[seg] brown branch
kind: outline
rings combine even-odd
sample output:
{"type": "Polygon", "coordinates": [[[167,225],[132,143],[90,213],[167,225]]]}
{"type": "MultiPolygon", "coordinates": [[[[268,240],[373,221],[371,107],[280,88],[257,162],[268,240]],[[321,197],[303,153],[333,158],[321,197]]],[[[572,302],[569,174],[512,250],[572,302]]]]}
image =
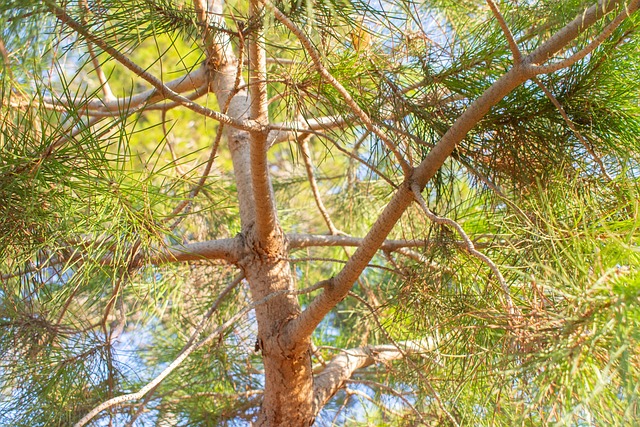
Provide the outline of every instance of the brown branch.
{"type": "Polygon", "coordinates": [[[267,143],[269,121],[268,107],[265,39],[265,20],[263,8],[260,0],[251,0],[249,4],[249,20],[255,23],[255,27],[248,36],[249,70],[250,119],[259,124],[267,131],[250,132],[250,141],[251,176],[254,195],[255,223],[255,230],[260,247],[267,253],[275,252],[281,245],[281,232],[277,217],[275,198],[272,187],[267,158],[268,142],[267,143]]]}
{"type": "MultiPolygon", "coordinates": [[[[514,67],[502,76],[465,110],[427,155],[420,164],[398,189],[365,238],[343,269],[334,277],[321,282],[325,291],[315,298],[299,316],[288,324],[284,336],[286,340],[290,340],[291,345],[302,337],[309,336],[330,310],[345,297],[370,260],[379,249],[401,216],[414,199],[412,187],[421,191],[437,172],[454,150],[456,146],[467,134],[489,111],[493,107],[509,93],[532,76],[531,65],[544,61],[573,40],[602,16],[601,5],[594,5],[556,33],[551,38],[523,60],[523,65],[514,67]]],[[[609,3],[608,8],[614,7],[609,3]]]]}
{"type": "Polygon", "coordinates": [[[486,0],[486,1],[497,20],[507,40],[509,47],[512,52],[515,64],[518,64],[522,62],[522,54],[505,20],[497,6],[493,0],[486,0]]]}
{"type": "Polygon", "coordinates": [[[304,136],[299,139],[299,145],[304,163],[308,179],[316,205],[322,216],[329,230],[332,235],[342,234],[333,223],[327,210],[322,200],[313,171],[313,165],[308,144],[308,137],[304,136]]]}
{"type": "MultiPolygon", "coordinates": [[[[106,101],[109,101],[115,98],[107,79],[103,71],[100,63],[95,53],[91,43],[87,41],[87,49],[90,55],[91,60],[95,71],[97,76],[106,101]]],[[[83,14],[82,24],[86,26],[86,19],[84,18],[90,11],[88,5],[87,0],[80,0],[80,5],[83,10],[84,16],[83,14]]]]}
{"type": "Polygon", "coordinates": [[[549,73],[570,66],[590,53],[606,39],[623,21],[640,7],[640,0],[634,0],[628,5],[624,9],[588,46],[565,60],[545,66],[534,66],[545,62],[562,49],[570,42],[601,18],[623,3],[623,0],[601,0],[586,10],[554,35],[525,58],[524,63],[535,65],[529,67],[534,74],[549,73]]]}
{"type": "Polygon", "coordinates": [[[155,265],[160,265],[165,263],[219,259],[234,263],[239,259],[242,247],[242,242],[237,238],[222,239],[179,245],[167,248],[141,261],[155,265]]]}

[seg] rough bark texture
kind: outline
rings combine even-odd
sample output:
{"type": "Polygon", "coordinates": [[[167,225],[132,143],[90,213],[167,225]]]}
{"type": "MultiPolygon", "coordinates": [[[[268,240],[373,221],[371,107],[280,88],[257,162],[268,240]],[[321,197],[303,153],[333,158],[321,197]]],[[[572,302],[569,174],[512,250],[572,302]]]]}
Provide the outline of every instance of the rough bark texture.
{"type": "MultiPolygon", "coordinates": [[[[240,237],[242,254],[237,263],[242,269],[250,287],[253,300],[260,301],[277,291],[293,291],[293,280],[287,258],[287,246],[277,218],[266,157],[268,145],[266,140],[267,132],[249,132],[228,126],[225,131],[232,159],[237,188],[242,228],[240,237]]],[[[255,346],[262,353],[265,373],[264,398],[256,426],[311,426],[315,415],[312,410],[313,385],[309,336],[297,341],[293,347],[280,339],[283,327],[300,313],[300,307],[295,295],[283,293],[256,307],[256,318],[258,325],[258,341],[255,346]]],[[[266,112],[266,90],[252,85],[250,90],[235,90],[236,83],[244,87],[244,80],[237,77],[237,60],[231,50],[227,49],[215,61],[220,67],[214,75],[213,89],[220,105],[228,105],[227,115],[243,120],[249,118],[264,124],[268,123],[266,112]]],[[[258,71],[252,73],[251,80],[259,86],[264,85],[264,53],[256,55],[261,50],[256,44],[260,37],[250,41],[250,52],[254,58],[253,64],[258,71]]],[[[253,5],[254,13],[260,13],[253,5]]]]}
{"type": "MultiPolygon", "coordinates": [[[[309,339],[303,340],[294,348],[287,347],[280,339],[282,327],[291,319],[299,315],[300,309],[296,297],[292,295],[283,295],[274,298],[256,308],[256,317],[258,324],[258,340],[257,347],[262,354],[265,372],[265,387],[262,408],[257,425],[271,426],[298,425],[303,426],[310,425],[313,419],[312,408],[312,375],[309,339]]],[[[290,268],[287,262],[273,257],[264,257],[252,250],[240,263],[249,282],[254,300],[259,300],[276,291],[292,289],[292,280],[290,268]]]]}

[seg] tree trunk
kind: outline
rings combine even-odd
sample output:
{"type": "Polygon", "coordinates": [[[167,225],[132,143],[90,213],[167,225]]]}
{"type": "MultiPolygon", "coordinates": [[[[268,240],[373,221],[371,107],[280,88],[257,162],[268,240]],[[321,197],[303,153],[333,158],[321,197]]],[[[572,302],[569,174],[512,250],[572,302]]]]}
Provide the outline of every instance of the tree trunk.
{"type": "MultiPolygon", "coordinates": [[[[284,235],[276,221],[276,230],[271,230],[268,246],[256,234],[256,217],[262,213],[256,209],[256,202],[252,182],[251,152],[252,148],[252,136],[246,131],[228,127],[225,132],[231,154],[237,188],[242,226],[243,255],[239,263],[250,286],[253,302],[259,302],[255,309],[258,326],[257,348],[262,352],[265,375],[264,399],[256,426],[310,426],[315,418],[312,405],[313,397],[313,384],[309,338],[300,339],[293,346],[280,340],[283,327],[301,313],[297,296],[282,292],[294,290],[284,235]]],[[[228,103],[228,115],[238,119],[245,119],[252,100],[245,90],[233,91],[237,64],[235,60],[222,65],[215,75],[213,86],[220,106],[228,103]]]]}
{"type": "MultiPolygon", "coordinates": [[[[258,338],[257,347],[262,352],[265,375],[264,396],[260,414],[256,426],[307,426],[312,424],[315,415],[312,411],[313,387],[310,347],[308,338],[293,348],[287,348],[280,339],[282,327],[290,320],[298,315],[300,311],[296,296],[281,294],[256,307],[256,317],[258,325],[258,338]]],[[[283,290],[291,290],[293,284],[289,264],[280,257],[266,257],[253,251],[240,262],[249,283],[254,301],[261,301],[270,294],[283,290]]]]}

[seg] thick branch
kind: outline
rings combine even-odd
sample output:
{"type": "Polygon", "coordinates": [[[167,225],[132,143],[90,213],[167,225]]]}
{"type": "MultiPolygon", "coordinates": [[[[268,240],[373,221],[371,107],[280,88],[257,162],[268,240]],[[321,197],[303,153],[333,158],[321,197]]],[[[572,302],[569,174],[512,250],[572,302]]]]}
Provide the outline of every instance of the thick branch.
{"type": "Polygon", "coordinates": [[[628,5],[610,24],[606,26],[604,30],[599,34],[595,38],[589,45],[567,58],[555,63],[533,67],[536,74],[551,73],[569,67],[585,57],[595,50],[607,38],[611,35],[620,24],[640,7],[640,0],[635,0],[628,5]]]}
{"type": "Polygon", "coordinates": [[[193,243],[189,244],[170,247],[151,257],[145,262],[155,265],[174,262],[179,262],[220,259],[234,264],[240,257],[242,246],[242,242],[237,238],[231,239],[223,239],[193,243]]]}
{"type": "Polygon", "coordinates": [[[410,354],[427,353],[435,349],[436,343],[432,338],[419,341],[410,341],[397,343],[403,348],[392,345],[375,345],[346,350],[336,356],[326,364],[323,370],[314,377],[314,414],[318,412],[352,376],[356,370],[365,368],[374,364],[383,363],[401,359],[410,354]]]}
{"type": "MultiPolygon", "coordinates": [[[[586,10],[563,28],[557,32],[544,43],[527,56],[524,61],[525,63],[537,65],[545,62],[551,58],[558,52],[564,48],[573,40],[586,30],[606,14],[610,12],[623,3],[623,0],[601,0],[586,10]]],[[[638,9],[638,1],[636,0],[626,8],[630,14],[638,9]]]]}
{"type": "MultiPolygon", "coordinates": [[[[413,200],[412,187],[422,190],[452,153],[458,143],[464,139],[468,133],[489,111],[495,105],[509,93],[533,75],[530,66],[517,65],[501,77],[476,100],[468,108],[456,121],[405,182],[398,189],[365,238],[363,242],[336,277],[323,281],[325,291],[313,300],[306,310],[288,325],[287,338],[291,340],[295,337],[309,336],[330,310],[345,297],[357,279],[384,241],[396,223],[413,200]]],[[[536,63],[550,57],[595,22],[602,15],[595,6],[556,33],[550,40],[524,59],[524,64],[536,63]]]]}
{"type": "MultiPolygon", "coordinates": [[[[281,247],[281,232],[279,228],[273,191],[269,174],[269,166],[267,160],[268,138],[268,131],[250,132],[250,147],[252,179],[256,216],[256,233],[260,246],[268,253],[273,252],[276,248],[281,247]]],[[[249,91],[251,103],[250,108],[250,118],[254,121],[261,124],[265,130],[269,122],[268,109],[266,60],[263,10],[260,0],[251,0],[249,8],[249,20],[258,23],[257,28],[249,34],[249,91]]]]}

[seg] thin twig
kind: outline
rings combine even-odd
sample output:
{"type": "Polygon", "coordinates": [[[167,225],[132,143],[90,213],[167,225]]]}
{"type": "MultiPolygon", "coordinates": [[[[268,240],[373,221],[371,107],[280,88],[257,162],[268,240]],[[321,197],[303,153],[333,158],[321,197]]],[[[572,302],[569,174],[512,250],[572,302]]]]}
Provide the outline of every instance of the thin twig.
{"type": "Polygon", "coordinates": [[[2,56],[5,71],[10,78],[13,78],[11,68],[11,64],[10,55],[6,48],[6,47],[2,38],[1,36],[0,39],[0,56],[2,56]]]}
{"type": "Polygon", "coordinates": [[[108,400],[97,406],[75,424],[74,427],[81,427],[87,424],[91,419],[104,410],[128,401],[140,399],[153,390],[194,351],[206,344],[205,341],[211,337],[221,333],[231,324],[241,317],[253,307],[253,305],[246,308],[238,313],[219,327],[206,339],[197,343],[195,341],[207,325],[210,318],[217,309],[229,292],[239,284],[245,275],[240,274],[223,290],[196,328],[178,356],[173,362],[151,381],[137,392],[119,396],[108,400]]]}
{"type": "Polygon", "coordinates": [[[421,412],[401,393],[394,389],[394,388],[378,382],[367,380],[357,380],[349,379],[345,381],[345,383],[360,384],[365,385],[371,388],[378,387],[386,390],[393,395],[398,398],[402,400],[404,404],[408,406],[423,422],[425,421],[423,416],[421,412]]]}
{"type": "MultiPolygon", "coordinates": [[[[356,396],[361,398],[369,402],[379,408],[383,413],[387,413],[402,420],[404,414],[403,414],[388,407],[377,401],[362,391],[350,388],[345,386],[344,390],[347,396],[356,396]]],[[[419,418],[421,419],[422,423],[426,425],[426,421],[422,415],[423,414],[419,414],[419,418]]],[[[409,406],[413,406],[404,399],[409,406]]],[[[358,383],[354,381],[353,383],[358,383]]]]}
{"type": "MultiPolygon", "coordinates": [[[[209,175],[219,147],[223,133],[224,127],[224,123],[220,123],[214,141],[205,169],[197,184],[191,190],[186,200],[184,200],[173,210],[168,219],[173,218],[185,209],[188,209],[197,195],[203,187],[209,175]]],[[[221,111],[226,115],[232,99],[238,92],[240,87],[242,75],[242,63],[238,61],[234,83],[234,85],[221,111]]],[[[168,229],[174,230],[180,223],[184,219],[184,215],[174,221],[168,229]]],[[[240,34],[239,56],[242,58],[244,46],[242,35],[240,34]]]]}
{"type": "MultiPolygon", "coordinates": [[[[220,143],[224,127],[224,123],[220,123],[204,170],[200,178],[190,191],[186,199],[181,201],[174,209],[166,220],[170,220],[174,218],[186,209],[185,214],[188,213],[188,209],[203,187],[211,171],[220,143]]],[[[169,230],[174,230],[182,221],[186,216],[184,214],[179,217],[169,226],[169,230]]]]}
{"type": "Polygon", "coordinates": [[[601,171],[608,182],[613,180],[607,171],[605,166],[600,158],[591,147],[589,143],[579,131],[573,122],[570,118],[561,104],[549,89],[537,77],[533,77],[532,79],[544,93],[546,96],[556,108],[570,129],[576,137],[598,165],[600,167],[601,171]]]}
{"type": "Polygon", "coordinates": [[[531,220],[527,214],[517,205],[507,197],[507,196],[497,184],[493,183],[490,179],[475,168],[467,161],[459,155],[451,156],[460,163],[472,174],[482,182],[490,189],[520,216],[524,221],[531,225],[531,220]]]}
{"type": "Polygon", "coordinates": [[[377,135],[385,144],[387,148],[393,153],[400,165],[404,173],[408,176],[414,168],[407,162],[398,150],[394,143],[390,140],[378,126],[376,126],[366,112],[360,108],[353,98],[340,82],[324,67],[319,54],[309,39],[299,27],[294,23],[272,3],[268,0],[263,0],[265,5],[272,10],[277,20],[287,27],[299,40],[304,48],[311,58],[315,67],[322,77],[341,94],[346,103],[356,115],[365,125],[367,129],[377,135]]]}
{"type": "MultiPolygon", "coordinates": [[[[218,296],[208,311],[203,317],[188,341],[183,347],[181,354],[187,350],[190,347],[209,321],[223,300],[235,287],[239,285],[244,277],[243,273],[239,273],[234,279],[218,296]]],[[[150,400],[157,387],[158,384],[149,390],[143,402],[140,403],[136,412],[129,421],[126,427],[132,426],[136,419],[143,413],[145,406],[150,400]]]]}
{"type": "Polygon", "coordinates": [[[364,165],[374,173],[387,182],[392,188],[397,189],[398,185],[394,183],[394,182],[375,166],[363,159],[358,156],[353,154],[343,147],[333,138],[324,133],[317,132],[317,136],[324,138],[331,142],[338,150],[357,161],[364,165]]]}
{"type": "MultiPolygon", "coordinates": [[[[100,63],[96,55],[92,46],[91,42],[87,42],[87,49],[90,55],[93,66],[97,76],[100,83],[101,88],[105,97],[105,100],[109,101],[115,99],[115,97],[112,91],[105,75],[103,71],[100,63]]],[[[80,0],[79,2],[84,14],[81,23],[86,26],[86,17],[90,12],[88,5],[87,0],[80,0]]]]}
{"type": "Polygon", "coordinates": [[[298,140],[308,179],[313,195],[316,204],[329,230],[332,235],[344,234],[334,225],[326,208],[322,200],[313,171],[313,167],[310,150],[308,144],[308,135],[303,135],[298,140]]]}
{"type": "Polygon", "coordinates": [[[455,229],[463,240],[465,244],[465,250],[471,255],[485,263],[495,275],[504,293],[508,312],[511,318],[515,316],[517,312],[512,300],[510,293],[509,286],[495,263],[488,257],[476,249],[472,241],[466,233],[459,223],[449,218],[439,216],[431,212],[421,194],[419,187],[412,185],[412,190],[415,198],[427,217],[433,222],[442,225],[447,225],[455,229]]]}

